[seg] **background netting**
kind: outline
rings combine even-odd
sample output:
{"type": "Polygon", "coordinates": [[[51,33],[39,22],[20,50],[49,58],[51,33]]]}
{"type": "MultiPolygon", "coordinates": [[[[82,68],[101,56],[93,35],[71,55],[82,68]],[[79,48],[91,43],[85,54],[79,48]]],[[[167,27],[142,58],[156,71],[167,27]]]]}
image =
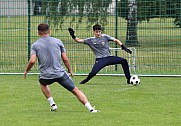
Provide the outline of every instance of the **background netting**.
{"type": "MultiPolygon", "coordinates": [[[[91,1],[79,0],[74,1],[68,0],[63,1],[55,0],[1,0],[0,2],[0,73],[6,74],[11,73],[23,73],[29,59],[31,44],[36,41],[39,37],[37,33],[37,25],[40,23],[48,23],[51,27],[51,35],[55,37],[59,38],[63,41],[67,51],[73,72],[79,74],[87,74],[91,69],[94,62],[94,55],[88,46],[74,42],[70,36],[67,30],[70,27],[74,28],[76,36],[81,38],[85,38],[93,36],[92,30],[92,26],[97,23],[101,24],[104,28],[103,33],[110,35],[119,39],[128,47],[134,50],[134,55],[129,55],[124,51],[117,49],[111,49],[112,54],[126,58],[129,62],[131,73],[134,73],[142,75],[181,75],[181,6],[181,0],[122,0],[118,1],[112,0],[93,0],[91,1]]],[[[113,65],[105,68],[98,73],[102,74],[123,74],[121,65],[113,65]]],[[[36,64],[35,66],[31,71],[31,73],[38,73],[38,68],[36,64]]],[[[119,48],[113,41],[109,44],[111,48],[119,48]]]]}

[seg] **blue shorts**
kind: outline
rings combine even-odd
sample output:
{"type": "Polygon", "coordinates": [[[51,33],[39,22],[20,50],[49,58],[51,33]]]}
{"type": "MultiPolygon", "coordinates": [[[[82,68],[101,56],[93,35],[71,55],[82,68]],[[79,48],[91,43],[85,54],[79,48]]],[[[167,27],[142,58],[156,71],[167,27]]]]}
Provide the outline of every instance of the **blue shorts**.
{"type": "Polygon", "coordinates": [[[52,83],[57,82],[69,91],[72,91],[75,87],[73,80],[70,78],[70,76],[65,73],[62,77],[58,78],[50,79],[44,79],[40,78],[39,80],[40,84],[45,85],[51,85],[52,83]]]}

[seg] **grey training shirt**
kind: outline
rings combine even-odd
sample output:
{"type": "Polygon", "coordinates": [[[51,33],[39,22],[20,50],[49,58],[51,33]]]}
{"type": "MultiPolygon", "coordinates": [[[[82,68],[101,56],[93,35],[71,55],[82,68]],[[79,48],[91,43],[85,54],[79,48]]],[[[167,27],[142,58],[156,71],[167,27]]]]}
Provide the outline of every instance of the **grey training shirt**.
{"type": "Polygon", "coordinates": [[[36,41],[36,42],[32,44],[31,54],[36,54],[37,58],[38,56],[38,61],[40,72],[40,78],[45,79],[52,79],[62,77],[65,71],[65,70],[62,64],[61,63],[61,53],[66,52],[66,49],[65,49],[63,44],[61,40],[51,37],[41,37],[41,38],[36,41]]]}
{"type": "Polygon", "coordinates": [[[92,50],[95,55],[96,58],[101,58],[109,56],[111,56],[111,54],[109,48],[109,41],[112,41],[116,38],[106,35],[107,34],[102,34],[99,38],[93,37],[88,38],[84,40],[84,44],[87,44],[92,50]]]}

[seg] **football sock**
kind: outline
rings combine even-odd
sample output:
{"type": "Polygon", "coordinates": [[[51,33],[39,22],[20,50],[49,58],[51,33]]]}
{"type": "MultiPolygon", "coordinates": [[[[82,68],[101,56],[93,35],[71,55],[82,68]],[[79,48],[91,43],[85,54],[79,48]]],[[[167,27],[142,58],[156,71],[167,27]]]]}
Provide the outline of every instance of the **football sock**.
{"type": "Polygon", "coordinates": [[[50,104],[51,107],[54,103],[55,105],[55,103],[52,97],[50,97],[47,99],[50,104]]]}
{"type": "Polygon", "coordinates": [[[86,108],[90,111],[94,109],[88,101],[85,105],[86,108]]]}

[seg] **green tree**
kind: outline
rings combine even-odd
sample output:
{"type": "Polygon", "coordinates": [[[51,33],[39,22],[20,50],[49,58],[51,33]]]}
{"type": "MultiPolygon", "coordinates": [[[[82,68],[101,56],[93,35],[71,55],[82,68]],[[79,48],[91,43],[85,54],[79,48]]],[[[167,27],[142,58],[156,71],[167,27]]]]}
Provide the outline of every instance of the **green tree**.
{"type": "Polygon", "coordinates": [[[136,0],[128,0],[128,5],[127,3],[128,9],[127,19],[126,17],[127,21],[127,28],[126,41],[126,45],[134,46],[138,45],[137,32],[137,23],[138,25],[137,16],[137,5],[136,0]]]}
{"type": "MultiPolygon", "coordinates": [[[[143,21],[148,21],[148,23],[151,18],[173,18],[176,20],[173,22],[176,26],[181,27],[181,1],[179,0],[119,0],[117,4],[116,12],[116,16],[117,14],[121,17],[125,18],[127,21],[127,29],[126,44],[129,45],[138,45],[137,30],[137,24],[143,21]]],[[[45,16],[46,14],[46,21],[51,25],[57,27],[62,28],[63,25],[65,20],[69,17],[71,17],[71,20],[70,25],[78,20],[77,24],[81,23],[84,16],[85,17],[87,18],[87,29],[91,29],[92,25],[97,23],[102,25],[103,26],[107,25],[108,21],[107,20],[109,5],[114,1],[110,0],[88,0],[90,1],[84,0],[42,0],[42,11],[45,16]]]]}
{"type": "Polygon", "coordinates": [[[138,45],[137,34],[137,23],[140,22],[145,21],[149,22],[150,19],[155,18],[173,18],[175,19],[173,23],[174,23],[175,26],[181,27],[181,1],[179,0],[120,0],[118,3],[118,15],[121,17],[125,18],[127,21],[127,31],[126,44],[131,45],[138,45]]]}
{"type": "Polygon", "coordinates": [[[46,19],[49,24],[53,24],[53,26],[58,26],[61,28],[66,18],[70,17],[70,16],[72,17],[71,22],[72,23],[75,21],[77,16],[79,17],[78,20],[79,23],[83,22],[82,21],[83,16],[86,15],[87,19],[87,28],[89,29],[92,25],[93,24],[98,23],[104,26],[107,24],[107,18],[108,13],[107,11],[109,7],[109,4],[113,1],[111,0],[88,0],[90,1],[84,0],[43,0],[43,14],[47,15],[46,16],[46,19]]]}
{"type": "Polygon", "coordinates": [[[41,15],[42,14],[41,10],[42,4],[42,0],[32,0],[33,10],[33,14],[36,15],[41,15]]]}

